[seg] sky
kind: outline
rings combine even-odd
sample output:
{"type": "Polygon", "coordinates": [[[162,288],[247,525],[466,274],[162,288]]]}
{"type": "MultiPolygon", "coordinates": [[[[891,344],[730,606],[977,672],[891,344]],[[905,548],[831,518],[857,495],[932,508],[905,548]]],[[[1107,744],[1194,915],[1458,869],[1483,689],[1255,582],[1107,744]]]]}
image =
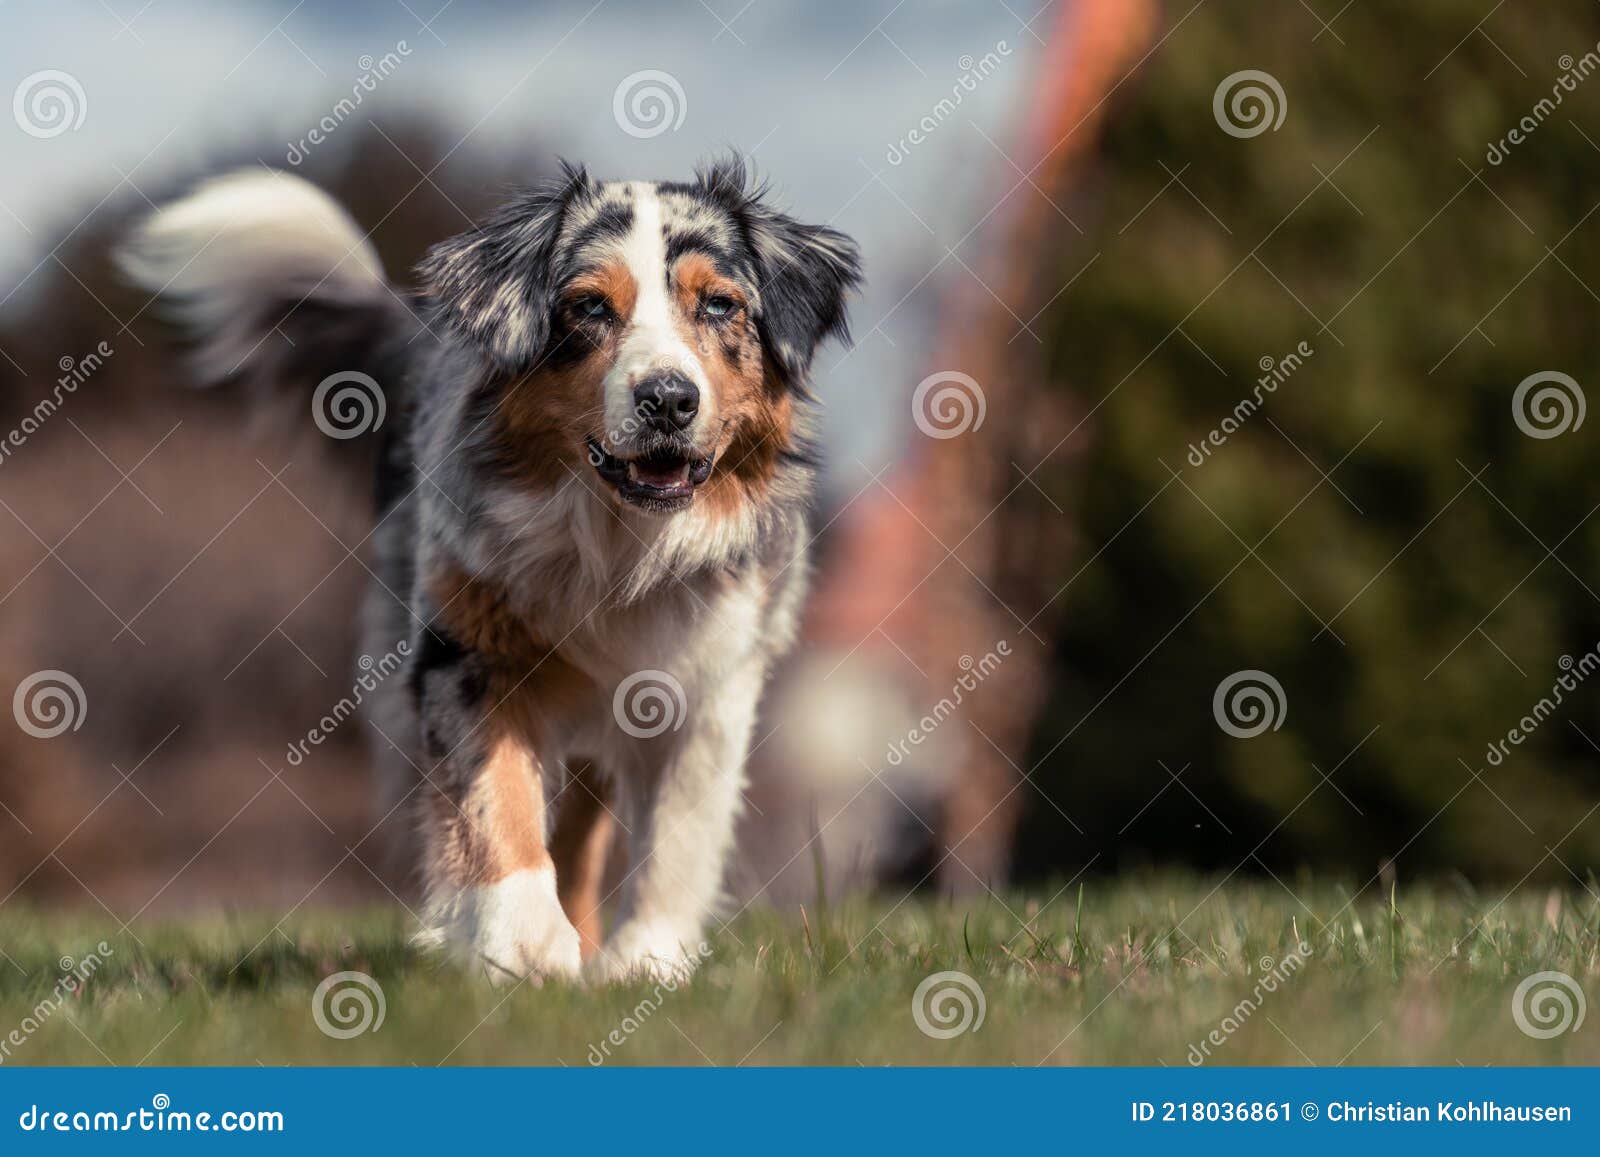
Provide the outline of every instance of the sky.
{"type": "Polygon", "coordinates": [[[532,139],[582,161],[599,177],[675,177],[709,153],[732,146],[752,156],[791,212],[850,232],[862,245],[869,285],[854,311],[855,346],[825,350],[816,365],[835,490],[891,459],[908,423],[907,397],[927,372],[931,305],[973,260],[971,231],[1010,182],[1014,111],[1049,21],[1046,0],[871,0],[859,3],[793,3],[780,0],[577,0],[519,4],[462,0],[360,0],[332,5],[276,0],[204,3],[197,0],[0,0],[0,94],[12,96],[12,118],[0,121],[0,282],[20,305],[33,278],[50,275],[48,246],[107,196],[135,195],[244,141],[282,140],[274,165],[367,76],[362,110],[423,111],[475,146],[524,151],[532,139]]]}

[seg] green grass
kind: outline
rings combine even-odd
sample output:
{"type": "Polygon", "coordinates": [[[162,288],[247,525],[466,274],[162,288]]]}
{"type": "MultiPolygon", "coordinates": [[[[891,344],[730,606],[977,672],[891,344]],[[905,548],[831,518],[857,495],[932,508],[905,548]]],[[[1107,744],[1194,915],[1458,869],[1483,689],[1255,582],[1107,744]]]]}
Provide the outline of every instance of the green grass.
{"type": "Polygon", "coordinates": [[[410,949],[403,913],[313,913],[273,932],[273,919],[236,916],[137,926],[142,945],[88,912],[61,914],[8,906],[1,918],[0,1037],[20,1026],[58,981],[61,956],[81,959],[104,938],[113,951],[96,974],[3,1058],[5,1064],[588,1064],[613,1029],[624,1042],[608,1046],[614,1064],[1186,1064],[1191,1053],[1303,939],[1313,950],[1300,968],[1260,999],[1211,1053],[1210,1064],[1600,1064],[1600,1012],[1575,1031],[1542,1041],[1523,1034],[1512,1018],[1512,995],[1523,976],[1559,970],[1600,998],[1600,905],[1589,890],[1477,894],[1463,887],[1372,889],[1353,903],[1341,886],[1308,880],[1245,882],[1157,876],[1089,882],[1085,888],[969,900],[848,900],[821,912],[751,908],[713,938],[713,956],[690,983],[646,1006],[631,1033],[624,1022],[658,995],[650,984],[594,989],[562,984],[501,989],[410,949]],[[337,969],[368,972],[382,988],[387,1012],[380,1030],[341,1040],[324,1035],[312,1017],[312,991],[337,969]],[[912,1018],[912,993],[929,973],[966,972],[981,988],[987,1009],[981,1028],[946,1040],[924,1036],[912,1018]]]}

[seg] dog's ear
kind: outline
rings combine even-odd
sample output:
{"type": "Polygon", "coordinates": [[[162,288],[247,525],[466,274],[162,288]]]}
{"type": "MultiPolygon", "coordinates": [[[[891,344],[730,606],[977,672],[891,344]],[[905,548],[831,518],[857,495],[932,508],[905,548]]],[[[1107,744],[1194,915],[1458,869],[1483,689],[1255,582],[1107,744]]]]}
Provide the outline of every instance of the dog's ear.
{"type": "Polygon", "coordinates": [[[572,203],[592,190],[585,170],[563,162],[561,180],[552,186],[523,193],[496,210],[477,231],[452,238],[431,247],[417,268],[435,317],[478,347],[501,370],[514,373],[535,363],[548,341],[554,288],[552,262],[562,223],[572,203]]]}
{"type": "Polygon", "coordinates": [[[742,223],[756,259],[757,296],[756,323],[780,382],[802,391],[816,348],[830,336],[848,340],[846,298],[861,282],[859,249],[850,237],[829,227],[806,225],[764,203],[766,189],[751,182],[744,163],[737,156],[720,159],[698,171],[698,180],[706,194],[732,211],[742,223]]]}

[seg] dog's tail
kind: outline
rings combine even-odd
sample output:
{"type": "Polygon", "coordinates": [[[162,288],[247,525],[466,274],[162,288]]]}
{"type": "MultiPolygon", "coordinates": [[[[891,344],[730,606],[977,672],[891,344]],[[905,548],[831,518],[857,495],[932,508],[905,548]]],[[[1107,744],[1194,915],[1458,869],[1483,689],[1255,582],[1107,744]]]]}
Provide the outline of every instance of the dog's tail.
{"type": "Polygon", "coordinates": [[[197,385],[238,381],[257,389],[318,386],[312,416],[334,437],[351,437],[374,427],[399,385],[398,355],[419,324],[408,306],[387,283],[378,254],[351,217],[332,198],[303,179],[281,172],[246,170],[212,179],[147,218],[116,255],[123,271],[134,283],[157,296],[192,344],[190,359],[197,385]]]}

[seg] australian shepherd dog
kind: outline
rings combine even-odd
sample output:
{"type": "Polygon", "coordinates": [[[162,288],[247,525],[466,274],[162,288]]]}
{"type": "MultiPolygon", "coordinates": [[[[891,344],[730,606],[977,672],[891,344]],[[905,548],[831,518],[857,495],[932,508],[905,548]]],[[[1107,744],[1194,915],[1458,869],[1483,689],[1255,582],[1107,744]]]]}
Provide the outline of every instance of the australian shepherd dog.
{"type": "Polygon", "coordinates": [[[387,806],[417,809],[425,942],[452,949],[497,976],[678,977],[692,967],[720,901],[759,697],[771,664],[794,640],[806,578],[806,511],[816,466],[807,426],[808,374],[820,343],[845,334],[845,301],[860,279],[857,247],[845,234],[779,213],[736,158],[702,167],[689,182],[599,181],[568,165],[552,185],[515,196],[476,230],[436,245],[421,262],[416,297],[396,292],[364,234],[334,201],[298,177],[256,170],[212,180],[146,220],[120,255],[129,277],[164,301],[192,340],[194,374],[201,383],[318,384],[312,410],[364,386],[379,448],[374,575],[364,617],[367,654],[387,653],[408,641],[407,675],[381,684],[370,717],[387,806]],[[608,932],[599,913],[614,827],[625,848],[608,932]]]}

